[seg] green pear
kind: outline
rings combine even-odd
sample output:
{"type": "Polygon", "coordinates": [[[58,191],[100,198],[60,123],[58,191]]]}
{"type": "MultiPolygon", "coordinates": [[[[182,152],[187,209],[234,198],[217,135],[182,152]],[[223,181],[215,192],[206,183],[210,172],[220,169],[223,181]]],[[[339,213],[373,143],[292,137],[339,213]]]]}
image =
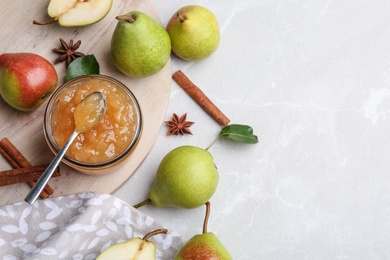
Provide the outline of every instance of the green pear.
{"type": "Polygon", "coordinates": [[[51,94],[57,86],[58,82],[58,75],[53,65],[48,60],[41,56],[33,53],[5,53],[0,55],[0,94],[7,103],[14,108],[21,111],[31,111],[41,106],[51,94]]]}
{"type": "Polygon", "coordinates": [[[191,260],[204,259],[227,260],[231,260],[232,256],[230,254],[215,234],[207,231],[207,225],[209,213],[210,204],[208,201],[206,204],[206,215],[203,228],[203,233],[193,236],[177,253],[174,258],[174,260],[191,260]]]}
{"type": "Polygon", "coordinates": [[[167,154],[162,160],[158,168],[154,182],[149,192],[149,199],[134,206],[136,208],[149,203],[156,207],[196,208],[207,202],[214,193],[217,187],[219,176],[218,172],[214,164],[212,155],[207,150],[193,146],[182,146],[174,149],[167,154]]]}
{"type": "Polygon", "coordinates": [[[218,46],[220,41],[220,32],[218,22],[213,13],[204,7],[195,5],[189,5],[181,8],[172,16],[167,25],[166,29],[171,39],[172,51],[179,57],[185,60],[194,61],[204,59],[208,57],[213,53],[214,53],[218,46]]]}
{"type": "Polygon", "coordinates": [[[116,67],[123,73],[128,76],[136,78],[142,78],[150,76],[160,71],[168,61],[170,56],[171,50],[170,38],[163,26],[145,13],[138,11],[133,11],[117,17],[118,22],[112,36],[111,43],[111,56],[116,67]]]}
{"type": "Polygon", "coordinates": [[[163,233],[166,234],[168,230],[164,229],[159,229],[146,234],[142,239],[137,237],[125,242],[119,243],[111,246],[102,252],[95,260],[113,260],[117,259],[126,260],[152,260],[156,259],[156,247],[154,243],[148,240],[152,236],[163,233]]]}
{"type": "Polygon", "coordinates": [[[48,7],[48,14],[52,19],[46,22],[39,22],[35,21],[32,23],[40,25],[45,25],[53,23],[58,22],[59,25],[66,27],[79,26],[83,26],[95,23],[99,21],[105,17],[111,9],[112,5],[112,0],[90,0],[86,1],[74,0],[70,0],[66,1],[62,0],[50,0],[48,7]]]}

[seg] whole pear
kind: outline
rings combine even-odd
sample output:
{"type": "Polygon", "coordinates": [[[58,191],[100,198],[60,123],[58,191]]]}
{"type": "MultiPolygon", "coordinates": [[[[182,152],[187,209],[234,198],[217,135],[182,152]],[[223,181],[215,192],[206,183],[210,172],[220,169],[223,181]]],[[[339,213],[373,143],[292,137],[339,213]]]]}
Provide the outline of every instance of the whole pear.
{"type": "Polygon", "coordinates": [[[189,5],[181,8],[172,16],[167,25],[166,28],[171,40],[172,51],[179,57],[185,60],[194,61],[204,59],[208,57],[213,53],[214,53],[218,46],[220,41],[220,32],[218,22],[213,13],[204,7],[196,5],[189,5]]]}
{"type": "Polygon", "coordinates": [[[146,14],[139,11],[133,11],[117,17],[118,22],[112,36],[111,43],[111,56],[116,67],[123,73],[128,76],[136,78],[142,78],[153,75],[161,70],[169,60],[171,49],[170,39],[168,34],[162,25],[146,14]]]}
{"type": "Polygon", "coordinates": [[[195,208],[200,206],[207,202],[214,193],[217,187],[219,176],[218,172],[214,164],[212,155],[207,150],[197,147],[188,145],[178,147],[169,152],[162,160],[158,168],[155,180],[153,185],[149,192],[149,199],[152,204],[157,207],[163,207],[167,206],[183,208],[195,208]]]}
{"type": "Polygon", "coordinates": [[[207,260],[211,259],[216,260],[231,260],[232,257],[225,247],[214,233],[210,232],[207,232],[207,225],[210,207],[210,203],[208,201],[206,204],[206,215],[203,228],[203,233],[193,236],[177,253],[174,258],[174,260],[199,260],[203,259],[207,260]]]}
{"type": "Polygon", "coordinates": [[[33,53],[5,53],[0,55],[0,94],[7,103],[14,108],[23,111],[32,111],[41,105],[47,99],[57,86],[58,82],[58,76],[56,70],[50,62],[41,56],[33,53]]]}
{"type": "Polygon", "coordinates": [[[166,234],[168,230],[164,229],[159,229],[151,232],[147,234],[141,239],[140,237],[136,237],[128,241],[112,245],[101,253],[95,260],[113,260],[117,259],[130,260],[156,260],[156,246],[153,242],[149,241],[149,238],[155,235],[163,233],[166,234]]]}
{"type": "Polygon", "coordinates": [[[174,260],[190,260],[205,259],[226,260],[233,259],[225,247],[214,233],[208,232],[209,233],[199,234],[192,237],[175,256],[174,260]]]}

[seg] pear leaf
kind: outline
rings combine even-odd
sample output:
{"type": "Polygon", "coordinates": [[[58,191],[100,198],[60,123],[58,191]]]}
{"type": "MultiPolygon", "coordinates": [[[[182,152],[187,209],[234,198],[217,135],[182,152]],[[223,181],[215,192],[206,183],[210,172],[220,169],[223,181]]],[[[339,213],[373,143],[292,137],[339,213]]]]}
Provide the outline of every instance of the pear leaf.
{"type": "Polygon", "coordinates": [[[99,64],[94,55],[88,55],[80,57],[79,57],[72,61],[69,65],[67,69],[66,78],[67,81],[74,78],[82,75],[99,74],[99,64]]]}
{"type": "Polygon", "coordinates": [[[221,131],[220,130],[219,136],[224,137],[233,141],[239,142],[243,143],[254,144],[258,142],[258,138],[257,136],[253,134],[253,128],[247,125],[233,124],[225,126],[221,131]]]}

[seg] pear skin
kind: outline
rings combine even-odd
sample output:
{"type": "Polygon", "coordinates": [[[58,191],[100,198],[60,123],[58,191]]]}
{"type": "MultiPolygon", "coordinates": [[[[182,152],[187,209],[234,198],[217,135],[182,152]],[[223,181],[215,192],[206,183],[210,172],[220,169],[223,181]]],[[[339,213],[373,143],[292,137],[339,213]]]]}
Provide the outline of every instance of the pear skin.
{"type": "Polygon", "coordinates": [[[193,146],[182,146],[174,149],[165,156],[159,165],[154,183],[149,192],[149,198],[152,204],[157,207],[166,207],[168,206],[182,208],[195,208],[205,204],[214,193],[217,187],[219,176],[218,172],[214,164],[212,155],[207,150],[193,146]]]}
{"type": "Polygon", "coordinates": [[[175,256],[174,260],[195,260],[200,259],[198,260],[204,259],[227,260],[231,260],[232,258],[228,251],[220,241],[215,234],[210,232],[208,233],[200,234],[196,235],[189,240],[180,250],[175,256]]]}
{"type": "Polygon", "coordinates": [[[48,60],[41,56],[33,53],[5,53],[0,55],[0,94],[7,103],[14,108],[21,111],[31,111],[42,105],[55,89],[58,84],[58,75],[53,65],[48,60]]]}
{"type": "Polygon", "coordinates": [[[210,203],[209,201],[205,203],[206,207],[206,212],[204,221],[203,226],[203,230],[202,234],[195,235],[178,251],[173,260],[231,260],[232,257],[228,251],[220,241],[214,233],[207,232],[207,228],[210,211],[210,203]]]}
{"type": "Polygon", "coordinates": [[[161,70],[169,60],[171,51],[171,45],[169,36],[163,26],[145,13],[138,11],[133,11],[117,17],[118,22],[111,39],[111,56],[116,67],[125,75],[135,78],[142,78],[150,76],[161,70]]]}
{"type": "Polygon", "coordinates": [[[213,13],[204,7],[196,5],[189,5],[181,8],[172,16],[167,25],[166,29],[171,39],[172,51],[179,57],[185,60],[194,61],[205,59],[215,52],[218,47],[220,40],[220,31],[217,19],[216,18],[213,13]]]}

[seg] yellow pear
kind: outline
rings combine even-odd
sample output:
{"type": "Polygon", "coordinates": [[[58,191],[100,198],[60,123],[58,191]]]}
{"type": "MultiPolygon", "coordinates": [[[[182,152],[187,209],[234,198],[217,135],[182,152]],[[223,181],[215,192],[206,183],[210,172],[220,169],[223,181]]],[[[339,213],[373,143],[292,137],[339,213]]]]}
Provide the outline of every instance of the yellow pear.
{"type": "Polygon", "coordinates": [[[204,7],[196,5],[189,5],[181,8],[172,16],[167,25],[166,28],[171,40],[172,50],[177,56],[185,60],[194,61],[204,59],[210,56],[218,47],[220,39],[220,32],[217,19],[211,11],[204,7]]]}

